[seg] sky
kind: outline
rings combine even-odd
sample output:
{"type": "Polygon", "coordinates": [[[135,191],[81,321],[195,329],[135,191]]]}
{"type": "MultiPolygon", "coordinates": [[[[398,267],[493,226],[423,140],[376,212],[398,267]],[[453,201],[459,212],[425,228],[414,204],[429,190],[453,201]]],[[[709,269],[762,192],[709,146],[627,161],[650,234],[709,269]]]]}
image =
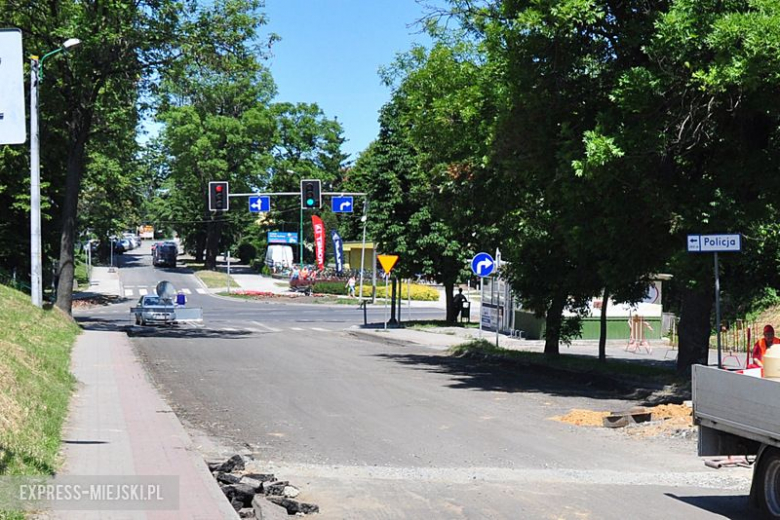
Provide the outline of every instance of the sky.
{"type": "Polygon", "coordinates": [[[397,53],[410,49],[413,43],[429,44],[429,40],[415,23],[423,16],[424,8],[413,0],[266,0],[265,11],[268,17],[267,31],[275,33],[282,38],[272,46],[272,55],[266,64],[270,69],[278,89],[276,101],[317,103],[327,118],[335,118],[343,125],[346,142],[342,149],[353,161],[378,135],[378,111],[390,99],[390,90],[382,85],[378,73],[380,67],[392,64],[397,53]]]}

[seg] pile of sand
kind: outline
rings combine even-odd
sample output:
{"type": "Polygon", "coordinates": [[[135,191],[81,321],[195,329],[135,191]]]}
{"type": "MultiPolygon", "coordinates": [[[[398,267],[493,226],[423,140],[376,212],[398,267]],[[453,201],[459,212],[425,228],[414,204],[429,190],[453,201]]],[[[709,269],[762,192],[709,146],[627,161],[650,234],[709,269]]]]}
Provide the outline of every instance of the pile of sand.
{"type": "Polygon", "coordinates": [[[608,412],[604,412],[579,409],[574,409],[562,416],[557,416],[551,417],[548,419],[578,426],[603,426],[603,418],[611,414],[608,412]]]}
{"type": "MultiPolygon", "coordinates": [[[[658,436],[677,432],[678,430],[693,429],[692,418],[692,409],[686,405],[665,404],[653,407],[644,407],[647,411],[652,413],[651,421],[630,426],[625,429],[628,434],[639,436],[658,436]]],[[[596,427],[603,427],[603,418],[612,413],[608,411],[598,411],[578,409],[574,409],[565,415],[550,417],[549,419],[577,426],[596,427]]]]}

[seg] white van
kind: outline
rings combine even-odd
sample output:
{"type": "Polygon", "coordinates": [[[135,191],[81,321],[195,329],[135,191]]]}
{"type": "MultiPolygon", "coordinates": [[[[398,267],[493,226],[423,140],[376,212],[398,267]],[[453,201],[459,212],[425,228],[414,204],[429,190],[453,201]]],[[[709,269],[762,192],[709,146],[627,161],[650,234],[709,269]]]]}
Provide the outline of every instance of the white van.
{"type": "Polygon", "coordinates": [[[268,246],[265,259],[265,264],[271,269],[281,269],[287,267],[291,267],[293,264],[293,247],[288,245],[274,244],[268,246]]]}

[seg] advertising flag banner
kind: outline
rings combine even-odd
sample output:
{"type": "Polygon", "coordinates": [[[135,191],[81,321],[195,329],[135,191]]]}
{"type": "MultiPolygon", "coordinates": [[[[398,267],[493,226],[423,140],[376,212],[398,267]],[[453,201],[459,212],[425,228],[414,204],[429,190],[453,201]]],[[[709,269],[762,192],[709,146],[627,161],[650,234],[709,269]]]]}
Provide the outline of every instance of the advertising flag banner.
{"type": "Polygon", "coordinates": [[[315,244],[315,253],[318,270],[324,269],[325,247],[325,227],[323,222],[319,216],[312,215],[312,223],[314,232],[315,244]]]}
{"type": "Polygon", "coordinates": [[[333,229],[332,233],[332,238],[334,249],[336,269],[337,274],[340,275],[343,270],[343,242],[337,231],[333,229]]]}

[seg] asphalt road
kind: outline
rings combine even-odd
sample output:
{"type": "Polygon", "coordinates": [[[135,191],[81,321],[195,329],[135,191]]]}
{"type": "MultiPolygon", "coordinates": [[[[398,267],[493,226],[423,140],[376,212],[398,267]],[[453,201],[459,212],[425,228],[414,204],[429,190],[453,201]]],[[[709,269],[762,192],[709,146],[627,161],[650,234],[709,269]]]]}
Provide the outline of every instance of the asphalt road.
{"type": "MultiPolygon", "coordinates": [[[[631,437],[621,430],[576,427],[548,419],[576,408],[599,410],[624,409],[637,403],[575,383],[554,379],[542,373],[451,358],[444,353],[418,346],[398,346],[360,340],[343,331],[346,325],[363,319],[354,308],[302,306],[229,301],[193,292],[189,304],[203,306],[205,324],[199,328],[130,328],[132,340],[148,371],[174,410],[197,432],[204,432],[219,444],[249,448],[266,467],[304,490],[300,498],[321,505],[321,518],[400,519],[466,518],[537,519],[658,519],[753,518],[746,508],[750,471],[745,469],[712,470],[704,467],[693,439],[631,437]]],[[[183,288],[198,289],[191,275],[150,269],[142,256],[128,255],[121,273],[124,288],[148,286],[164,278],[183,288]]],[[[86,319],[95,326],[112,323],[114,310],[109,308],[86,319]]]]}

